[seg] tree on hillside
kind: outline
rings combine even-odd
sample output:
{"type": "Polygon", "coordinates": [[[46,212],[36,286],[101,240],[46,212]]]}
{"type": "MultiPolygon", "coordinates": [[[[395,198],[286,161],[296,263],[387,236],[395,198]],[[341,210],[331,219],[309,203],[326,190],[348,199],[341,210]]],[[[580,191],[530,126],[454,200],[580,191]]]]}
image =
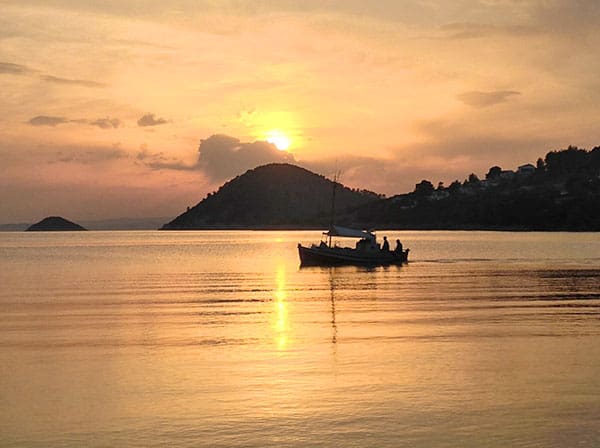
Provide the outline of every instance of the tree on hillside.
{"type": "Polygon", "coordinates": [[[586,166],[588,152],[584,149],[580,149],[575,146],[569,146],[566,150],[558,151],[552,151],[548,153],[545,158],[546,169],[550,173],[557,175],[564,175],[566,174],[584,170],[586,166]]]}
{"type": "Polygon", "coordinates": [[[468,184],[473,186],[481,184],[480,183],[480,181],[477,175],[473,173],[471,173],[468,177],[468,178],[465,182],[465,184],[468,184]]]}
{"type": "Polygon", "coordinates": [[[496,178],[500,177],[502,170],[503,169],[499,166],[494,166],[489,169],[489,170],[485,177],[488,180],[496,179],[496,178]]]}
{"type": "Polygon", "coordinates": [[[433,185],[430,181],[426,180],[422,180],[420,183],[416,184],[414,192],[416,196],[423,197],[427,197],[431,195],[434,191],[435,190],[433,185]]]}

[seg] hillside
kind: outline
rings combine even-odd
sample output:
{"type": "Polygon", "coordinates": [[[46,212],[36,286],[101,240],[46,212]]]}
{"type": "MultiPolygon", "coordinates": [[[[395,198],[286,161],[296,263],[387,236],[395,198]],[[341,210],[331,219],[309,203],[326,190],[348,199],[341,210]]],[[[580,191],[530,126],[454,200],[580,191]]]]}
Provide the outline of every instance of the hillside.
{"type": "MultiPolygon", "coordinates": [[[[562,150],[549,152],[534,165],[526,164],[513,171],[493,166],[482,181],[474,173],[462,182],[457,180],[445,187],[441,182],[436,187],[428,180],[420,181],[413,192],[402,194],[386,199],[372,192],[352,190],[341,185],[336,190],[336,222],[360,228],[419,229],[482,229],[600,231],[600,146],[590,151],[573,147],[562,150]]],[[[161,228],[166,229],[253,228],[291,228],[326,227],[329,223],[331,208],[332,181],[297,166],[286,164],[270,164],[253,169],[225,184],[198,204],[161,228]]]]}
{"type": "Polygon", "coordinates": [[[574,147],[570,147],[564,150],[548,152],[544,159],[539,158],[536,165],[526,164],[515,171],[503,170],[497,166],[491,167],[483,181],[473,174],[463,182],[456,181],[447,187],[440,184],[436,187],[426,179],[420,182],[411,193],[399,195],[364,206],[343,218],[367,227],[409,229],[488,229],[596,231],[600,230],[600,146],[588,151],[574,147]]]}
{"type": "Polygon", "coordinates": [[[27,228],[26,231],[85,231],[86,229],[79,225],[61,217],[53,216],[51,217],[47,217],[37,223],[34,224],[27,228]]]}
{"type": "MultiPolygon", "coordinates": [[[[252,169],[221,186],[217,192],[210,194],[198,204],[162,227],[163,230],[243,227],[248,228],[327,226],[331,215],[331,200],[333,188],[333,182],[320,175],[290,164],[269,164],[252,169]]],[[[361,205],[378,200],[379,196],[372,192],[352,190],[339,184],[336,190],[336,210],[346,212],[361,205]]]]}

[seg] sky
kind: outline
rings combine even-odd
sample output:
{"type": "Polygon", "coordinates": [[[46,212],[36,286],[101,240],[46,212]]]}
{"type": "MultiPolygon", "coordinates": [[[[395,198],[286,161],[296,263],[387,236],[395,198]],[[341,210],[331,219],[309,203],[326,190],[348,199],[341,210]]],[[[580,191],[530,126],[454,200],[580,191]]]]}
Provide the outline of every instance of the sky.
{"type": "Polygon", "coordinates": [[[291,162],[328,176],[339,170],[343,184],[391,195],[411,191],[420,179],[448,183],[475,173],[482,177],[493,164],[509,170],[572,144],[589,149],[600,144],[600,1],[568,0],[360,0],[103,0],[0,0],[0,223],[33,222],[51,214],[75,220],[162,216],[174,217],[231,178],[265,162],[291,162]]]}

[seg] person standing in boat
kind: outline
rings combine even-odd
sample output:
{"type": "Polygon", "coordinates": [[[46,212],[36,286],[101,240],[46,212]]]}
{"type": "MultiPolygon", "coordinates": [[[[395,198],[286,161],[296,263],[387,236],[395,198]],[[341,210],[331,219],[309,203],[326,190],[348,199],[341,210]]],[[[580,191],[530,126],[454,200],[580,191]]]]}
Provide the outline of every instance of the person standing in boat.
{"type": "Polygon", "coordinates": [[[394,252],[398,254],[402,254],[403,252],[403,245],[399,239],[397,239],[396,242],[396,246],[394,252]]]}
{"type": "Polygon", "coordinates": [[[384,240],[382,245],[382,249],[380,249],[384,252],[389,252],[389,243],[387,239],[387,236],[384,236],[383,239],[384,240]]]}

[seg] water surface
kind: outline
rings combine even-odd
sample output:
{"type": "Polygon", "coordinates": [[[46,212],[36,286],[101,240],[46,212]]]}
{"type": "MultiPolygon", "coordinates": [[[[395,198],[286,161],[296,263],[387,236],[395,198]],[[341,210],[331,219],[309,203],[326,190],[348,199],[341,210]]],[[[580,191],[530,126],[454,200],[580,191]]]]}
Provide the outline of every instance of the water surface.
{"type": "Polygon", "coordinates": [[[353,267],[299,269],[296,244],[319,240],[319,232],[80,232],[71,233],[0,233],[0,446],[256,446],[358,446],[389,447],[500,446],[546,447],[600,446],[600,235],[592,233],[387,232],[392,241],[399,237],[412,251],[409,265],[369,269],[353,267]]]}

